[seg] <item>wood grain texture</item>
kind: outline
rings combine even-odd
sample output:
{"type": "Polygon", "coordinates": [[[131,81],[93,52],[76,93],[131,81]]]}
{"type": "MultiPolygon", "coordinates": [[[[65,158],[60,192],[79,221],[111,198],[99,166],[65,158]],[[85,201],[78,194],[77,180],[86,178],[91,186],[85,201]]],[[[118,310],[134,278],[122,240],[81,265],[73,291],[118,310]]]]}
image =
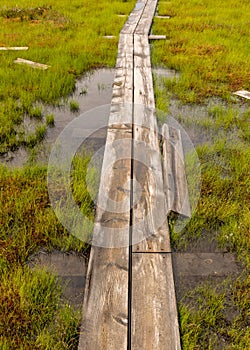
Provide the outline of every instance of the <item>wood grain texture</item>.
{"type": "Polygon", "coordinates": [[[133,253],[133,260],[132,307],[132,340],[131,349],[135,350],[139,349],[148,350],[181,350],[177,313],[172,267],[171,254],[139,254],[133,253]]]}
{"type": "Polygon", "coordinates": [[[122,29],[121,34],[125,34],[123,33],[129,34],[133,36],[134,33],[143,13],[148,0],[140,0],[139,2],[138,0],[132,12],[131,13],[122,29]]]}
{"type": "Polygon", "coordinates": [[[186,217],[191,217],[191,210],[188,192],[188,189],[185,171],[185,164],[180,130],[178,130],[166,124],[164,124],[162,128],[162,143],[163,151],[164,185],[164,189],[166,196],[169,210],[173,211],[182,215],[186,217]]]}
{"type": "MultiPolygon", "coordinates": [[[[134,155],[133,178],[135,184],[133,214],[133,251],[139,251],[143,252],[152,251],[157,252],[166,251],[170,251],[168,231],[166,228],[168,210],[163,185],[163,179],[161,161],[161,156],[158,138],[158,132],[155,113],[153,109],[140,105],[134,104],[134,155]]],[[[143,94],[146,99],[144,92],[140,97],[140,99],[143,94]]]]}
{"type": "Polygon", "coordinates": [[[129,348],[136,349],[180,350],[180,344],[174,286],[171,256],[170,251],[169,230],[167,221],[168,205],[165,194],[157,125],[154,109],[155,105],[148,36],[157,4],[157,0],[139,0],[123,28],[120,35],[108,130],[103,161],[92,246],[86,282],[84,309],[79,346],[79,350],[121,350],[129,348]],[[132,234],[132,253],[128,246],[131,218],[133,223],[132,234]],[[133,199],[132,219],[130,209],[131,199],[133,199]],[[131,329],[131,345],[127,336],[131,329]],[[131,304],[131,316],[127,306],[131,304]],[[131,188],[131,176],[134,183],[131,188]]]}
{"type": "Polygon", "coordinates": [[[158,1],[159,0],[148,0],[146,3],[143,13],[141,16],[140,20],[136,28],[135,34],[148,35],[150,31],[152,25],[152,21],[155,13],[158,1]]]}
{"type": "Polygon", "coordinates": [[[118,47],[118,52],[111,104],[111,108],[102,168],[93,239],[88,269],[85,291],[83,317],[78,350],[108,350],[127,349],[128,343],[127,339],[128,327],[128,275],[129,247],[130,201],[131,157],[132,127],[133,77],[133,34],[142,12],[144,5],[140,9],[130,15],[120,35],[118,47]],[[98,248],[99,245],[109,247],[116,246],[120,248],[98,248]]]}
{"type": "Polygon", "coordinates": [[[111,249],[92,247],[90,257],[86,282],[84,301],[83,319],[81,329],[79,345],[78,349],[85,350],[105,350],[115,349],[127,350],[127,325],[128,317],[127,313],[128,299],[128,248],[111,249]]]}

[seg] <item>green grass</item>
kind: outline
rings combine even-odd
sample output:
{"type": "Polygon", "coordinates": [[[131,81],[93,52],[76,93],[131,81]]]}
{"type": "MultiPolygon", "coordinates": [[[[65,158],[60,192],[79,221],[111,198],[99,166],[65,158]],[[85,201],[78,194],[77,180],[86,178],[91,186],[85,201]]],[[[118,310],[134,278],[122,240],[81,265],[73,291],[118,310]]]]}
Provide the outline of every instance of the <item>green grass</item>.
{"type": "Polygon", "coordinates": [[[189,293],[183,301],[180,307],[180,327],[182,338],[182,347],[189,350],[198,349],[247,349],[250,341],[250,336],[248,324],[249,312],[249,297],[246,293],[250,286],[249,281],[249,276],[243,275],[236,279],[228,279],[219,287],[211,287],[212,281],[206,284],[189,293]]]}
{"type": "Polygon", "coordinates": [[[169,40],[154,43],[153,54],[153,63],[163,65],[181,72],[179,80],[168,81],[168,88],[174,95],[184,102],[203,102],[206,97],[217,96],[230,100],[232,92],[242,89],[249,90],[250,86],[249,64],[250,54],[248,49],[250,32],[249,19],[250,6],[248,1],[244,1],[239,4],[232,1],[223,0],[219,2],[215,0],[206,1],[189,1],[183,2],[178,0],[173,3],[159,2],[159,14],[167,14],[173,17],[169,19],[155,19],[153,28],[154,34],[165,34],[169,40]]]}
{"type": "Polygon", "coordinates": [[[46,125],[52,127],[55,125],[54,115],[52,114],[48,114],[50,115],[46,115],[46,125]]]}
{"type": "Polygon", "coordinates": [[[115,65],[119,33],[126,19],[116,15],[121,13],[128,14],[133,7],[134,1],[103,0],[97,1],[61,0],[47,0],[46,5],[42,2],[22,0],[17,3],[13,0],[8,1],[2,0],[0,7],[0,24],[1,28],[0,39],[0,46],[28,46],[30,50],[13,52],[9,51],[1,51],[0,78],[1,85],[0,100],[0,154],[16,149],[20,146],[18,125],[23,122],[24,115],[41,118],[41,111],[34,106],[38,102],[46,104],[57,104],[60,98],[65,98],[74,91],[76,78],[82,75],[91,69],[105,66],[110,67],[115,65]],[[12,63],[18,57],[49,65],[49,69],[45,71],[38,70],[24,65],[19,65],[12,63]],[[115,40],[108,40],[102,37],[106,35],[116,35],[115,40]]]}
{"type": "Polygon", "coordinates": [[[60,299],[61,290],[58,279],[48,271],[44,270],[36,270],[32,271],[27,267],[18,268],[13,271],[5,271],[1,277],[0,293],[1,297],[0,311],[1,315],[0,324],[1,333],[0,340],[0,348],[3,349],[59,349],[71,349],[76,348],[79,334],[78,328],[79,322],[79,314],[71,309],[67,304],[63,304],[60,299]]]}
{"type": "MultiPolygon", "coordinates": [[[[1,51],[0,76],[0,155],[23,147],[29,150],[32,160],[36,152],[37,148],[46,135],[47,129],[55,124],[54,115],[46,115],[44,105],[58,105],[63,98],[67,102],[75,88],[76,79],[91,69],[103,67],[112,67],[115,63],[119,33],[126,19],[116,14],[129,14],[134,5],[134,1],[112,1],[47,0],[45,4],[42,2],[23,0],[16,2],[12,0],[2,0],[0,6],[0,46],[29,46],[29,51],[1,51]],[[44,71],[13,63],[18,57],[49,65],[48,69],[44,71]],[[103,35],[116,35],[114,40],[106,40],[103,35]],[[31,130],[26,130],[24,120],[32,125],[31,130]]],[[[0,167],[0,272],[0,348],[8,350],[21,349],[77,349],[80,315],[62,302],[60,284],[55,276],[42,270],[30,270],[27,264],[31,256],[42,248],[50,251],[57,249],[64,251],[73,251],[84,255],[90,246],[68,233],[58,220],[50,204],[47,186],[47,166],[35,165],[33,161],[23,168],[10,170],[3,166],[0,167]]],[[[82,179],[86,175],[89,157],[85,154],[75,157],[72,168],[72,191],[75,199],[84,214],[92,221],[94,217],[94,204],[82,179]]],[[[77,105],[71,101],[70,108],[76,110],[77,105]]],[[[89,231],[88,236],[93,232],[89,231]]]]}
{"type": "Polygon", "coordinates": [[[79,103],[77,101],[71,100],[69,105],[71,113],[72,112],[78,112],[79,110],[79,103]]]}
{"type": "MultiPolygon", "coordinates": [[[[46,179],[47,171],[46,167],[36,166],[27,166],[23,169],[9,170],[5,167],[0,166],[0,177],[1,188],[0,197],[0,298],[0,349],[76,349],[79,332],[80,315],[61,302],[60,295],[61,291],[59,283],[55,276],[47,272],[39,270],[32,270],[27,266],[27,262],[31,256],[43,247],[47,250],[59,249],[63,251],[74,251],[84,255],[89,248],[87,244],[77,239],[67,231],[59,222],[50,204],[47,190],[46,179]]],[[[86,175],[89,158],[86,154],[82,158],[79,154],[73,162],[72,177],[72,190],[76,201],[84,214],[93,222],[94,216],[94,205],[88,193],[86,184],[83,180],[86,175]]]]}
{"type": "MultiPolygon", "coordinates": [[[[199,238],[206,237],[207,241],[213,241],[219,249],[234,253],[242,269],[242,275],[217,284],[212,278],[187,294],[179,303],[179,313],[181,329],[182,350],[205,349],[248,349],[250,340],[249,325],[250,287],[249,283],[250,255],[250,167],[250,130],[249,126],[250,110],[249,101],[234,97],[233,92],[240,89],[249,90],[250,86],[249,18],[250,14],[250,5],[248,1],[237,3],[230,1],[202,1],[190,0],[185,2],[177,1],[169,3],[159,1],[159,14],[173,16],[169,19],[154,19],[153,31],[156,34],[166,34],[169,40],[155,42],[152,49],[152,58],[154,65],[175,69],[179,74],[178,78],[172,79],[163,78],[160,83],[155,81],[156,86],[155,91],[157,107],[172,115],[187,131],[191,131],[198,145],[196,149],[201,163],[201,193],[196,210],[188,224],[182,232],[175,232],[176,215],[171,215],[169,219],[172,247],[176,250],[184,250],[194,245],[199,238]],[[203,140],[197,141],[203,133],[207,137],[203,140]]],[[[187,162],[188,182],[192,183],[194,179],[187,162]]]]}

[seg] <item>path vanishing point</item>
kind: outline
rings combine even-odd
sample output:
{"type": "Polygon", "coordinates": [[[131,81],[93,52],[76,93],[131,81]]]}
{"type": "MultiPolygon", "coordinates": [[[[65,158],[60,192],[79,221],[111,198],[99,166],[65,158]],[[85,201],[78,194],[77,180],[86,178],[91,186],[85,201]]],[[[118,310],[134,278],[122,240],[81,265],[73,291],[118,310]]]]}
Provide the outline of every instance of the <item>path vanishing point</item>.
{"type": "Polygon", "coordinates": [[[123,350],[127,349],[138,350],[181,350],[173,274],[168,222],[167,217],[171,210],[186,216],[190,216],[190,207],[188,199],[180,131],[165,124],[162,129],[162,141],[160,146],[156,116],[150,54],[149,35],[157,4],[157,0],[139,0],[124,26],[120,34],[108,129],[101,176],[94,231],[86,281],[82,322],[78,350],[123,350]]]}

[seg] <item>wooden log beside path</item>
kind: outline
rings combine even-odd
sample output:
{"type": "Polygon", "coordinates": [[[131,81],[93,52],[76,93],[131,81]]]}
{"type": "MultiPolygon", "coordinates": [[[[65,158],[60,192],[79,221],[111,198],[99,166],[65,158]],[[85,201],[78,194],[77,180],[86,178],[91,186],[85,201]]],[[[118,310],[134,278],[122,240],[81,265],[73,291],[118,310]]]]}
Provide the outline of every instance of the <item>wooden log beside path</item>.
{"type": "Polygon", "coordinates": [[[17,58],[14,62],[14,63],[26,65],[31,66],[33,68],[44,70],[46,70],[51,66],[44,64],[43,64],[29,60],[28,60],[21,58],[17,58]]]}
{"type": "MultiPolygon", "coordinates": [[[[120,33],[111,107],[107,137],[104,155],[93,237],[86,282],[82,323],[78,350],[181,350],[180,340],[168,224],[167,217],[170,210],[182,209],[188,214],[188,204],[182,205],[183,197],[178,198],[171,207],[164,172],[169,170],[166,157],[163,169],[157,126],[150,56],[149,35],[157,4],[157,0],[139,0],[120,33]]],[[[186,187],[182,183],[185,175],[178,175],[178,188],[181,197],[186,187]]],[[[167,143],[165,151],[166,156],[170,148],[167,143]]],[[[170,165],[171,172],[175,174],[170,165]]]]}

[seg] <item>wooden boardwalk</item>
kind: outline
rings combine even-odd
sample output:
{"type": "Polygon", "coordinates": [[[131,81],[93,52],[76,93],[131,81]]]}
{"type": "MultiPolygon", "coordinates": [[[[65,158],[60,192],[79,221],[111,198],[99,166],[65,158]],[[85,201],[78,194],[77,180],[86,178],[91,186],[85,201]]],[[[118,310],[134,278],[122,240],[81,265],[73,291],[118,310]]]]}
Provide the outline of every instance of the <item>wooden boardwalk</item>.
{"type": "MultiPolygon", "coordinates": [[[[170,210],[175,210],[184,215],[189,215],[190,211],[186,195],[187,187],[183,175],[178,176],[175,187],[169,185],[167,176],[163,176],[162,162],[158,136],[158,129],[154,110],[155,106],[148,36],[157,4],[157,0],[139,0],[121,31],[119,43],[108,131],[103,163],[92,248],[90,255],[86,284],[82,324],[79,345],[79,350],[123,350],[127,349],[140,350],[181,350],[177,314],[167,216],[170,210]]],[[[180,162],[180,158],[172,155],[170,166],[167,160],[168,154],[171,150],[169,144],[171,137],[178,138],[179,134],[172,136],[174,132],[165,126],[163,131],[167,140],[163,143],[164,155],[164,169],[174,178],[180,162]]]]}

